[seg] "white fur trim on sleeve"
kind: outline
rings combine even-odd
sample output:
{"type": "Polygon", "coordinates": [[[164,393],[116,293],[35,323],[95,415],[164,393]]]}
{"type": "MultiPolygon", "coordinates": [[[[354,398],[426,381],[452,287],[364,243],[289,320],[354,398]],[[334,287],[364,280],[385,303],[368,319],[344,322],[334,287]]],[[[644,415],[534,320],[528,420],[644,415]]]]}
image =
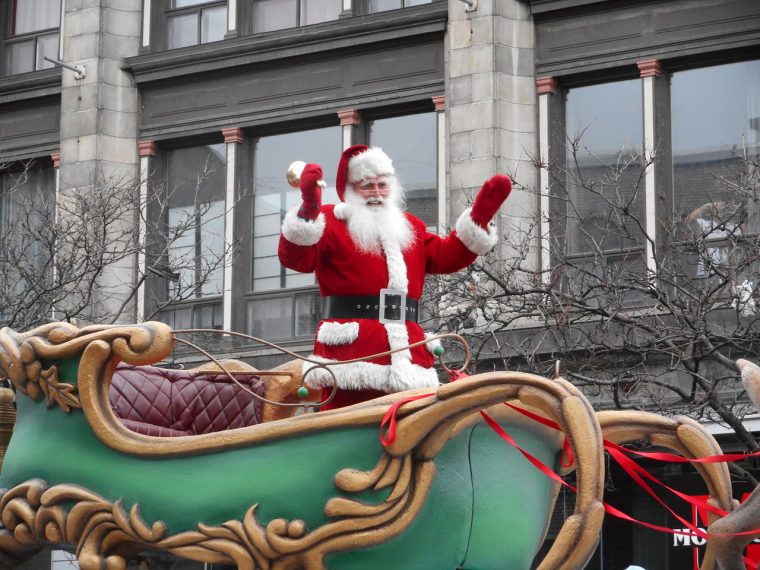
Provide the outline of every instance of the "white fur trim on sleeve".
{"type": "Polygon", "coordinates": [[[309,246],[314,245],[319,242],[325,230],[325,218],[324,214],[320,213],[315,221],[305,220],[297,216],[298,206],[287,212],[282,225],[282,235],[291,243],[302,246],[309,246]]]}
{"type": "MultiPolygon", "coordinates": [[[[431,354],[435,354],[434,350],[439,347],[443,347],[440,339],[435,339],[433,340],[429,340],[425,345],[427,349],[431,354]]],[[[426,340],[431,338],[436,335],[430,333],[425,333],[426,340]]]]}
{"type": "Polygon", "coordinates": [[[326,322],[321,323],[317,333],[317,341],[322,344],[331,346],[346,345],[353,343],[358,338],[359,332],[359,322],[353,322],[342,323],[334,322],[326,322]]]}
{"type": "Polygon", "coordinates": [[[461,214],[456,223],[457,236],[470,251],[479,255],[483,255],[492,249],[496,244],[498,240],[498,234],[496,226],[493,222],[489,223],[489,227],[488,232],[474,222],[471,217],[471,208],[468,208],[461,214]]]}

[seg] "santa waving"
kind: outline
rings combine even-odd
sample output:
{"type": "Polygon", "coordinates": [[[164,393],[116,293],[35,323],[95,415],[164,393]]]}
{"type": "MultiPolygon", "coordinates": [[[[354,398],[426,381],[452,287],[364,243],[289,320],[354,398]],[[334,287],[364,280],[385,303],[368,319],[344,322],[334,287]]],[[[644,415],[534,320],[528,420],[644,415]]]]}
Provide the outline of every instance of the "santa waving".
{"type": "MultiPolygon", "coordinates": [[[[342,365],[336,363],[401,348],[422,340],[426,337],[418,322],[420,298],[426,273],[451,273],[467,267],[480,255],[489,251],[497,242],[496,226],[490,221],[511,190],[511,181],[506,175],[495,175],[484,184],[473,203],[457,220],[456,229],[446,238],[429,233],[421,220],[404,210],[404,191],[397,180],[391,159],[380,149],[357,145],[343,151],[336,176],[336,187],[341,204],[321,205],[322,168],[314,164],[306,164],[300,178],[302,204],[285,215],[279,245],[279,259],[284,266],[300,272],[315,272],[322,299],[322,315],[316,331],[313,359],[330,365],[335,377],[321,367],[311,371],[305,378],[311,388],[324,388],[327,397],[335,380],[338,389],[335,398],[321,409],[337,408],[374,398],[392,392],[439,385],[432,352],[423,345],[371,360],[342,365]]],[[[315,365],[306,362],[304,372],[315,365]]]]}

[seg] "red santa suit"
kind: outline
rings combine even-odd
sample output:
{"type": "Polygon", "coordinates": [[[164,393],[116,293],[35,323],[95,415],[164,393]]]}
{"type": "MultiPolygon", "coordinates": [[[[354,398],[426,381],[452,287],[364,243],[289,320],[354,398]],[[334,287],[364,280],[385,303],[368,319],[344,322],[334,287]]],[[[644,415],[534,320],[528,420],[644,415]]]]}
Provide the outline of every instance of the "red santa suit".
{"type": "MultiPolygon", "coordinates": [[[[321,205],[315,219],[302,219],[296,210],[288,212],[283,223],[279,247],[279,258],[284,266],[300,272],[315,272],[324,306],[335,300],[341,303],[344,314],[336,316],[326,315],[318,323],[312,359],[328,364],[332,374],[322,367],[306,373],[305,383],[313,388],[331,388],[335,381],[340,391],[357,391],[347,396],[339,397],[336,407],[385,393],[439,385],[432,352],[424,345],[367,361],[344,364],[340,362],[405,347],[425,339],[425,333],[417,322],[415,301],[420,299],[426,274],[451,273],[469,266],[477,257],[491,249],[497,241],[495,226],[484,229],[472,221],[469,209],[460,216],[455,231],[445,238],[429,233],[421,219],[404,212],[412,234],[404,244],[395,239],[381,237],[377,251],[368,251],[358,246],[350,231],[349,222],[355,207],[368,207],[342,202],[336,205],[321,205]],[[408,305],[403,318],[398,312],[389,309],[381,316],[381,305],[397,305],[402,301],[408,305]],[[385,289],[393,290],[390,295],[379,295],[385,289]],[[358,300],[353,315],[353,300],[358,300]]],[[[347,149],[341,162],[337,183],[339,196],[344,199],[345,178],[360,180],[373,175],[393,175],[390,159],[379,150],[358,146],[347,149]],[[352,170],[345,171],[347,164],[351,164],[352,170]]],[[[315,366],[305,363],[304,372],[315,366]]]]}

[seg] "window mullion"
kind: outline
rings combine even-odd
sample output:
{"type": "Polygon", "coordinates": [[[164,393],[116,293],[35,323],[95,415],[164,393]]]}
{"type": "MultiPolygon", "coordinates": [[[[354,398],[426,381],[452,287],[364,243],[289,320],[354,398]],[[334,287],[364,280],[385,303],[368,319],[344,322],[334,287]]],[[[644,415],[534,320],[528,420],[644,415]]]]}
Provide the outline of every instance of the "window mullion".
{"type": "Polygon", "coordinates": [[[195,273],[193,286],[195,298],[202,298],[202,282],[203,278],[202,273],[202,222],[201,208],[196,200],[194,211],[194,222],[195,226],[194,231],[194,275],[195,273]]]}
{"type": "Polygon", "coordinates": [[[549,170],[550,160],[550,100],[556,93],[556,80],[552,77],[543,77],[536,80],[539,105],[538,109],[539,129],[539,153],[541,166],[539,171],[540,191],[540,220],[541,252],[540,256],[542,280],[547,285],[551,280],[552,255],[550,218],[551,220],[550,201],[550,174],[549,170]]]}
{"type": "Polygon", "coordinates": [[[656,275],[658,265],[662,264],[666,243],[669,238],[668,232],[658,232],[658,228],[669,228],[673,211],[672,172],[670,146],[669,79],[662,69],[658,60],[649,60],[638,63],[642,82],[644,134],[643,141],[645,176],[646,210],[646,230],[648,238],[646,246],[646,263],[650,275],[656,275]]]}
{"type": "Polygon", "coordinates": [[[229,128],[221,130],[226,144],[227,159],[225,183],[224,220],[224,256],[222,289],[223,293],[223,311],[222,326],[224,330],[233,330],[233,257],[234,227],[235,209],[239,206],[236,202],[235,190],[238,178],[238,159],[237,152],[240,146],[244,141],[244,135],[242,130],[238,128],[229,128]]]}
{"type": "MultiPolygon", "coordinates": [[[[287,212],[287,198],[285,192],[281,192],[279,195],[280,203],[281,221],[281,225],[283,219],[287,212]]],[[[286,269],[284,265],[280,265],[280,287],[283,289],[287,288],[287,280],[286,269]]]]}
{"type": "Polygon", "coordinates": [[[152,0],[143,0],[142,27],[142,42],[141,44],[143,48],[149,48],[151,41],[151,27],[152,5],[152,0]]]}
{"type": "Polygon", "coordinates": [[[650,276],[656,275],[657,269],[654,245],[657,239],[655,206],[656,186],[655,172],[653,163],[655,152],[655,137],[654,84],[655,76],[660,74],[659,65],[644,68],[641,61],[639,65],[641,70],[642,88],[643,99],[642,103],[643,113],[643,150],[645,193],[646,260],[646,265],[650,276]]]}
{"type": "Polygon", "coordinates": [[[225,35],[232,34],[237,32],[237,18],[238,4],[237,0],[228,0],[227,5],[227,29],[225,35]]]}
{"type": "Polygon", "coordinates": [[[199,7],[195,10],[196,18],[196,44],[199,45],[203,43],[202,33],[203,17],[204,7],[199,7]]]}

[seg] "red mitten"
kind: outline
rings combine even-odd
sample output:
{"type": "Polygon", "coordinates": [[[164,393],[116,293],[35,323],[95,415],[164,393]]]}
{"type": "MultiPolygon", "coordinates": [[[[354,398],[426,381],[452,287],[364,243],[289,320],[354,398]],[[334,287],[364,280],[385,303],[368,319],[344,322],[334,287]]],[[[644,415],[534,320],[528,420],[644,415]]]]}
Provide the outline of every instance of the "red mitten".
{"type": "Polygon", "coordinates": [[[322,188],[319,184],[323,177],[323,171],[319,165],[308,163],[304,168],[300,177],[300,186],[302,197],[302,204],[298,212],[298,217],[309,220],[313,220],[317,218],[321,207],[322,188]]]}
{"type": "Polygon", "coordinates": [[[471,212],[471,218],[476,224],[485,229],[511,191],[512,183],[509,177],[503,174],[497,174],[485,182],[475,199],[471,212]]]}

